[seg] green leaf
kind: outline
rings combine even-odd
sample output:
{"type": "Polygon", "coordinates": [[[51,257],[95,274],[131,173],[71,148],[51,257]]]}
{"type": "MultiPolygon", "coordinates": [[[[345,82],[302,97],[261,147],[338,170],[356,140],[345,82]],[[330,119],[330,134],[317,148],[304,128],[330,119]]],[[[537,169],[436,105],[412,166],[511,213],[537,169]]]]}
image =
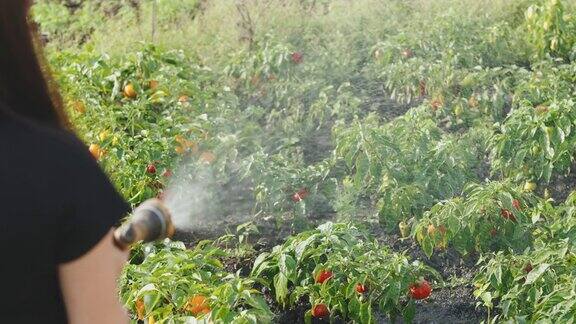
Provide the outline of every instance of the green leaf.
{"type": "Polygon", "coordinates": [[[157,289],[154,283],[151,283],[147,284],[139,290],[138,295],[140,295],[146,292],[153,291],[157,291],[157,289]]]}
{"type": "Polygon", "coordinates": [[[279,262],[279,266],[280,272],[285,274],[287,278],[292,280],[295,281],[296,279],[296,262],[290,255],[286,254],[281,254],[279,262]]]}
{"type": "Polygon", "coordinates": [[[161,294],[157,291],[152,291],[154,292],[148,291],[150,292],[145,293],[143,297],[143,299],[146,311],[149,312],[155,310],[156,306],[160,301],[161,297],[161,294]]]}
{"type": "Polygon", "coordinates": [[[483,302],[486,307],[491,308],[493,307],[492,298],[492,294],[489,292],[483,292],[479,297],[483,302]]]}
{"type": "Polygon", "coordinates": [[[551,163],[549,163],[544,166],[543,175],[543,179],[547,182],[549,182],[551,178],[554,167],[555,166],[551,163]]]}
{"type": "Polygon", "coordinates": [[[282,273],[278,273],[274,278],[274,285],[276,300],[282,304],[284,304],[286,299],[287,294],[288,296],[288,291],[287,287],[288,283],[287,277],[282,273]]]}
{"type": "Polygon", "coordinates": [[[295,250],[296,260],[298,262],[300,262],[304,253],[306,249],[310,243],[316,240],[317,236],[317,234],[313,234],[305,240],[297,244],[294,250],[295,250]]]}
{"type": "Polygon", "coordinates": [[[408,323],[412,323],[412,322],[414,319],[416,311],[415,304],[412,299],[404,309],[403,312],[403,317],[405,322],[408,323]]]}
{"type": "Polygon", "coordinates": [[[354,314],[359,314],[360,312],[361,305],[357,299],[352,297],[348,302],[347,305],[347,309],[349,313],[354,314]]]}
{"type": "Polygon", "coordinates": [[[268,263],[264,261],[268,259],[269,253],[267,252],[263,252],[265,253],[262,253],[255,259],[253,267],[252,274],[253,276],[257,276],[267,267],[268,263]]]}
{"type": "Polygon", "coordinates": [[[429,239],[429,237],[425,237],[422,242],[422,247],[427,257],[429,258],[432,256],[433,252],[434,245],[432,241],[432,240],[429,239]]]}
{"type": "Polygon", "coordinates": [[[312,317],[311,310],[308,310],[304,315],[304,323],[307,324],[312,324],[312,317]]]}
{"type": "Polygon", "coordinates": [[[253,307],[257,309],[264,310],[269,310],[269,308],[262,296],[250,294],[249,298],[247,298],[248,303],[253,307]]]}
{"type": "Polygon", "coordinates": [[[533,283],[540,278],[545,271],[550,267],[550,264],[545,263],[538,265],[538,267],[537,267],[531,271],[530,271],[526,277],[526,281],[524,285],[529,285],[533,283]]]}
{"type": "Polygon", "coordinates": [[[354,179],[355,188],[357,189],[361,189],[368,174],[369,168],[370,170],[370,165],[368,157],[364,154],[362,154],[362,156],[357,160],[356,165],[356,173],[354,179]]]}

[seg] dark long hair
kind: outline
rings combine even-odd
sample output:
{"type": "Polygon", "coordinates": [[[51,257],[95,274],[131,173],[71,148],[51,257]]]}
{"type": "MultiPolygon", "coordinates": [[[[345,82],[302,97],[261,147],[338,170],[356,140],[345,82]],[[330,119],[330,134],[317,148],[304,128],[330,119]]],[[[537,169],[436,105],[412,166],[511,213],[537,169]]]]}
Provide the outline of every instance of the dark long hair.
{"type": "Polygon", "coordinates": [[[68,128],[68,123],[63,109],[62,100],[51,77],[40,46],[37,37],[36,25],[31,22],[28,15],[29,7],[29,0],[0,0],[0,100],[13,114],[33,121],[43,125],[58,128],[68,128]]]}

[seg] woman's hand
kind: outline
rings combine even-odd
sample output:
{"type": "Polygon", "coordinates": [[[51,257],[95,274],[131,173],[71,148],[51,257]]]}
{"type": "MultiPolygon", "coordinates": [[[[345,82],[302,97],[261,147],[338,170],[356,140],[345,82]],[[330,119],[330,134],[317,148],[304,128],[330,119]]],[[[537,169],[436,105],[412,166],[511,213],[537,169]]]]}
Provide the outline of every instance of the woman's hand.
{"type": "Polygon", "coordinates": [[[128,323],[128,318],[119,301],[117,290],[117,281],[128,256],[128,252],[120,251],[113,243],[113,231],[111,230],[93,249],[78,259],[59,266],[59,275],[61,288],[70,324],[113,324],[128,323]]]}

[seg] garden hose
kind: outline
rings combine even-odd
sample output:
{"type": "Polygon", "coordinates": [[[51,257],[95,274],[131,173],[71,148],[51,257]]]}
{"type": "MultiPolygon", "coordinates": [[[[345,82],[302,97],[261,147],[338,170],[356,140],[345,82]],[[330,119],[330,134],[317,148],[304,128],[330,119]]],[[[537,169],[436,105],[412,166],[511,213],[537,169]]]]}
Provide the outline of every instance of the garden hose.
{"type": "Polygon", "coordinates": [[[171,214],[164,204],[158,199],[149,199],[136,208],[130,219],[114,231],[114,241],[117,247],[123,250],[127,249],[133,244],[140,241],[150,242],[172,237],[175,230],[171,218],[171,214]]]}

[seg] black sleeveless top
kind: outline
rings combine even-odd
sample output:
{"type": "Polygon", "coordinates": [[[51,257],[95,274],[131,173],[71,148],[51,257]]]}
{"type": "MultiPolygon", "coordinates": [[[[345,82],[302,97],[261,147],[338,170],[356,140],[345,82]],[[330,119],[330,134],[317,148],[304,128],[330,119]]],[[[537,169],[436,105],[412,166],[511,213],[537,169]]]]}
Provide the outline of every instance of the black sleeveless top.
{"type": "Polygon", "coordinates": [[[9,115],[0,111],[0,259],[0,276],[3,288],[0,297],[0,323],[67,323],[66,314],[58,279],[58,265],[79,258],[95,246],[112,227],[129,211],[129,207],[116,191],[82,142],[67,132],[42,127],[9,115]]]}

